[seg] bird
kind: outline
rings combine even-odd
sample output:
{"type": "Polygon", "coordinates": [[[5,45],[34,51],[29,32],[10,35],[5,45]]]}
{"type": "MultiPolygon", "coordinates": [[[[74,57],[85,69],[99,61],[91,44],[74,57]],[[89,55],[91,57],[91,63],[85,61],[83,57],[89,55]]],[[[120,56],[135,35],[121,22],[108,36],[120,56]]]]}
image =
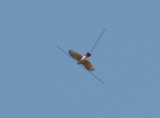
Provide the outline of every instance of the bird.
{"type": "Polygon", "coordinates": [[[91,56],[91,53],[89,52],[87,52],[85,56],[83,56],[80,54],[72,50],[69,50],[69,53],[71,57],[78,61],[77,64],[82,64],[86,69],[90,71],[94,71],[94,67],[92,66],[91,62],[86,59],[91,56]]]}

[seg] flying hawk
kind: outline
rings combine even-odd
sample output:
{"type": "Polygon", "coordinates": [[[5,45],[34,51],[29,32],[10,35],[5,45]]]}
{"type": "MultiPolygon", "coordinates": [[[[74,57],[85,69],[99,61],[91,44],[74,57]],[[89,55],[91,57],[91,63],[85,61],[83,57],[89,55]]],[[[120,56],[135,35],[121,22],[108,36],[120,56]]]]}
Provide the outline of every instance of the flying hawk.
{"type": "Polygon", "coordinates": [[[94,69],[92,65],[87,59],[90,55],[91,57],[91,53],[89,52],[84,56],[83,56],[80,54],[72,50],[69,50],[69,53],[71,57],[78,61],[78,64],[83,64],[83,65],[87,70],[91,71],[95,70],[94,69]]]}

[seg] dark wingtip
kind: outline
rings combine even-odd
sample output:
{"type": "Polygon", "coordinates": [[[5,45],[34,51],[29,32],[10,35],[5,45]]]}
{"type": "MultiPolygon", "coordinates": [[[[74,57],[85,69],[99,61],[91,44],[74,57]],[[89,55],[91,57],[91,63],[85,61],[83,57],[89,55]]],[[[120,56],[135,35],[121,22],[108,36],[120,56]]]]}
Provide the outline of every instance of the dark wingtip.
{"type": "Polygon", "coordinates": [[[71,54],[71,51],[73,50],[69,50],[69,54],[71,54]]]}

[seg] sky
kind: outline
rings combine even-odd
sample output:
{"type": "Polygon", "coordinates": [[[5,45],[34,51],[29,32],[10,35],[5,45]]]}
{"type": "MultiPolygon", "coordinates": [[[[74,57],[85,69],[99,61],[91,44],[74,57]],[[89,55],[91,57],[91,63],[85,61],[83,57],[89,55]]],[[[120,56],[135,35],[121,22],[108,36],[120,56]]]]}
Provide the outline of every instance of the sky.
{"type": "Polygon", "coordinates": [[[0,3],[0,118],[160,118],[160,52],[160,0],[69,0],[1,0],[0,3]],[[104,81],[104,84],[101,83],[68,56],[56,47],[58,45],[68,53],[69,50],[73,50],[83,55],[87,52],[91,50],[94,44],[105,27],[106,31],[88,59],[95,68],[94,74],[104,81]]]}

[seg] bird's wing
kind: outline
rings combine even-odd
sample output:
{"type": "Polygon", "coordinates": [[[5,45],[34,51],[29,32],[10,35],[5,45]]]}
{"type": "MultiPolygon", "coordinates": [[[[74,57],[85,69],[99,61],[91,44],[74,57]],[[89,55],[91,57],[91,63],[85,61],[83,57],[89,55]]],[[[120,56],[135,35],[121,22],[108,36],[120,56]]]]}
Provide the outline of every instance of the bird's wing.
{"type": "Polygon", "coordinates": [[[69,52],[70,56],[71,56],[78,61],[82,58],[82,57],[83,56],[78,53],[72,50],[69,50],[69,52]]]}
{"type": "Polygon", "coordinates": [[[82,63],[87,70],[91,71],[95,70],[94,69],[91,63],[86,59],[86,61],[85,59],[83,63],[82,63]]]}

